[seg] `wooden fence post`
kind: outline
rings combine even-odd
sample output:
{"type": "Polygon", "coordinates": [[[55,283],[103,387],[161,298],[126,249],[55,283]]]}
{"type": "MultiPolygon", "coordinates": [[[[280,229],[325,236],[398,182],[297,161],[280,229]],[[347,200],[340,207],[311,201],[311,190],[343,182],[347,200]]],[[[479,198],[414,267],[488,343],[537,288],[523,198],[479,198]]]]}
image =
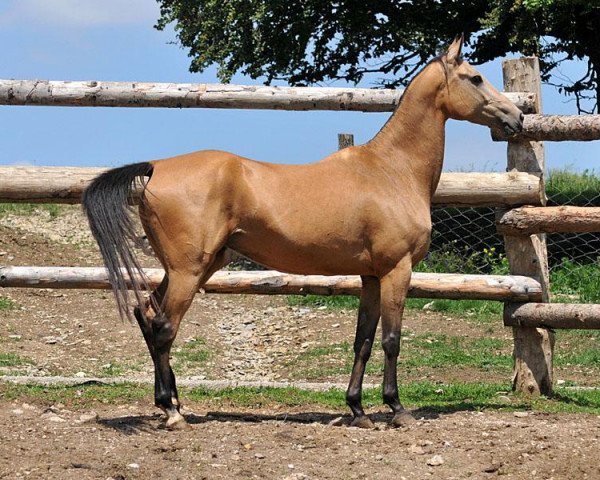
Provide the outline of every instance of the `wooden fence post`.
{"type": "Polygon", "coordinates": [[[338,133],[338,150],[341,150],[348,147],[354,146],[354,138],[353,134],[345,133],[338,133]]]}
{"type": "MultiPolygon", "coordinates": [[[[544,328],[535,328],[513,327],[514,349],[513,390],[535,395],[551,395],[553,382],[552,360],[554,345],[554,332],[544,328]]],[[[506,254],[509,262],[511,274],[531,276],[538,279],[542,288],[543,302],[549,302],[549,277],[545,233],[536,235],[505,235],[506,254]]],[[[534,57],[503,61],[504,90],[509,91],[525,90],[536,94],[536,113],[541,113],[542,109],[541,103],[539,61],[534,57]]],[[[544,166],[544,147],[542,142],[521,140],[510,140],[507,147],[508,171],[517,170],[536,174],[543,178],[544,166]]],[[[515,305],[505,304],[505,318],[514,309],[515,305]]]]}

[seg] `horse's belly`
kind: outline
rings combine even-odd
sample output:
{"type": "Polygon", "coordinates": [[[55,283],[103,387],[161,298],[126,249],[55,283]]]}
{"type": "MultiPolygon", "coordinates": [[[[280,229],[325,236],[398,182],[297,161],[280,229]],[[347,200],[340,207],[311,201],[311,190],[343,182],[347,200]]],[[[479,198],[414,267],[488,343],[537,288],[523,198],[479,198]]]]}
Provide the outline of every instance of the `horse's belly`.
{"type": "Polygon", "coordinates": [[[272,269],[294,274],[337,275],[369,275],[373,274],[370,256],[362,244],[357,242],[353,243],[334,238],[325,243],[309,242],[302,243],[290,240],[284,237],[270,237],[242,234],[233,236],[228,243],[228,247],[258,263],[272,269]]]}

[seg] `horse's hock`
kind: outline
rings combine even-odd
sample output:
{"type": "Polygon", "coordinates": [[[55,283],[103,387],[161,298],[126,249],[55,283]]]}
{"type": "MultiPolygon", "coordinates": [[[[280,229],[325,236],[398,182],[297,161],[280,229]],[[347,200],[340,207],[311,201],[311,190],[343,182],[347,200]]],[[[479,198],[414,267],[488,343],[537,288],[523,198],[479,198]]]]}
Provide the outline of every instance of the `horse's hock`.
{"type": "MultiPolygon", "coordinates": [[[[552,363],[554,336],[551,329],[563,328],[600,329],[600,305],[550,304],[546,245],[543,233],[572,232],[600,232],[600,207],[545,207],[543,141],[584,140],[600,140],[600,115],[570,116],[544,116],[541,111],[539,66],[537,58],[523,58],[503,62],[505,95],[525,113],[524,129],[520,134],[509,137],[499,132],[492,132],[495,141],[508,141],[507,173],[444,173],[434,197],[434,205],[455,207],[492,206],[497,208],[497,229],[504,237],[511,275],[413,274],[409,295],[428,298],[485,299],[505,302],[504,323],[514,329],[514,389],[529,394],[550,394],[552,390],[552,363]]],[[[0,80],[0,105],[19,105],[204,108],[256,108],[261,109],[393,111],[403,91],[358,89],[263,87],[186,84],[157,84],[105,82],[58,82],[15,80],[0,80]]],[[[92,179],[105,169],[97,168],[44,167],[0,167],[0,202],[57,203],[79,203],[82,192],[92,179]]],[[[221,272],[206,285],[206,291],[220,293],[358,295],[361,288],[360,277],[332,277],[287,275],[276,272],[221,272]]],[[[0,265],[0,287],[89,288],[110,288],[103,268],[37,267],[8,267],[0,265]]],[[[149,271],[151,282],[159,282],[162,271],[149,271]]]]}

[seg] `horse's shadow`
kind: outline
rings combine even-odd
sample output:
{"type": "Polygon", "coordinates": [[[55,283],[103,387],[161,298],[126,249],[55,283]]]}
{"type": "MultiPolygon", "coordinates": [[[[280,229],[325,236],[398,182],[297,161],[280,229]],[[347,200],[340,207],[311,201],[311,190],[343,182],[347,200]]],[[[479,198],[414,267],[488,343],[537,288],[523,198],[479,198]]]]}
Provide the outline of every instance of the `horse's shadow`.
{"type": "MultiPolygon", "coordinates": [[[[348,414],[342,414],[334,412],[315,412],[289,413],[285,412],[274,414],[228,411],[211,411],[202,416],[188,411],[184,415],[189,425],[199,425],[212,422],[259,423],[271,421],[276,421],[299,425],[316,423],[324,425],[341,426],[350,426],[352,416],[348,414]]],[[[118,431],[123,434],[128,435],[155,431],[162,428],[164,417],[160,414],[152,415],[136,415],[101,419],[96,421],[101,425],[118,431]]],[[[443,416],[461,412],[476,411],[484,409],[488,411],[501,411],[506,410],[507,405],[502,403],[481,405],[463,401],[444,405],[432,405],[410,410],[411,414],[417,421],[421,420],[426,421],[435,420],[443,416]]],[[[390,424],[392,417],[391,412],[375,412],[369,414],[370,419],[375,423],[376,427],[385,427],[390,424]]],[[[523,409],[528,410],[531,406],[524,402],[520,402],[509,406],[519,410],[523,409]]],[[[557,395],[559,400],[570,403],[579,404],[578,400],[557,395]]]]}
{"type": "MultiPolygon", "coordinates": [[[[271,414],[227,411],[212,411],[204,415],[189,413],[184,414],[189,425],[199,425],[211,422],[259,423],[271,421],[278,421],[293,424],[309,424],[316,423],[324,425],[343,426],[350,426],[352,415],[327,412],[284,413],[271,414]]],[[[508,405],[503,403],[479,405],[475,403],[463,401],[444,405],[428,406],[410,410],[411,415],[417,420],[435,420],[445,415],[450,415],[454,413],[483,410],[500,412],[505,411],[507,407],[519,410],[528,410],[532,407],[528,402],[522,401],[508,405]]],[[[158,414],[108,418],[97,420],[99,424],[118,431],[123,434],[128,435],[154,431],[162,426],[163,415],[158,414]]],[[[566,403],[583,407],[596,406],[595,402],[556,393],[551,398],[566,403]]],[[[368,415],[377,427],[384,427],[390,424],[393,415],[388,412],[375,412],[368,415]]]]}
{"type": "MultiPolygon", "coordinates": [[[[213,422],[261,423],[271,421],[285,422],[291,424],[318,424],[336,426],[350,426],[352,415],[326,412],[283,413],[271,414],[225,411],[212,411],[203,416],[193,413],[186,413],[185,417],[189,425],[198,425],[213,422]]],[[[133,415],[129,416],[99,419],[96,423],[115,430],[125,435],[132,435],[140,433],[154,431],[161,426],[164,416],[158,414],[154,415],[133,415]]],[[[440,417],[440,412],[428,409],[418,409],[410,412],[416,420],[431,420],[440,417]]],[[[392,418],[392,413],[375,412],[368,415],[376,426],[385,426],[389,424],[392,418]]]]}
{"type": "Polygon", "coordinates": [[[109,418],[102,418],[97,420],[98,424],[115,430],[125,435],[133,435],[145,432],[151,432],[156,430],[162,419],[162,415],[158,414],[152,415],[133,415],[109,418]]]}

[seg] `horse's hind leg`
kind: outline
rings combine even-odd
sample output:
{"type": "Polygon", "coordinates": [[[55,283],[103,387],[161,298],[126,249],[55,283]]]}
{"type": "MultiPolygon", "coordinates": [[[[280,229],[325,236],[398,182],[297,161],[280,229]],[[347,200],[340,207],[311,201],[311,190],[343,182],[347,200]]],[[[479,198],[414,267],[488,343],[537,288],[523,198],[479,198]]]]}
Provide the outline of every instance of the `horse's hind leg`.
{"type": "MultiPolygon", "coordinates": [[[[143,308],[143,313],[139,306],[134,308],[134,315],[137,321],[152,359],[153,363],[156,367],[156,358],[153,336],[152,322],[158,311],[157,306],[161,305],[168,285],[168,276],[165,275],[160,284],[152,293],[143,308]]],[[[172,389],[171,394],[174,405],[179,409],[181,405],[180,404],[176,387],[174,375],[171,371],[172,383],[172,389]]],[[[156,368],[155,369],[155,397],[163,387],[159,385],[161,381],[156,368]]]]}
{"type": "Polygon", "coordinates": [[[146,305],[146,320],[137,309],[136,315],[155,366],[155,404],[167,414],[167,427],[176,428],[185,425],[185,421],[180,412],[180,404],[176,384],[176,380],[169,360],[171,348],[177,334],[181,320],[187,311],[199,287],[208,280],[213,273],[224,265],[230,259],[230,252],[224,248],[216,254],[203,253],[201,262],[184,262],[175,269],[166,267],[167,273],[160,285],[153,293],[155,300],[160,306],[160,311],[155,313],[150,302],[146,305]]]}
{"type": "Polygon", "coordinates": [[[355,358],[350,381],[346,395],[346,401],[354,416],[352,425],[364,428],[373,428],[373,424],[364,411],[361,404],[363,379],[366,365],[371,353],[375,334],[380,315],[380,287],[379,280],[375,277],[367,277],[363,276],[357,327],[354,345],[355,358]]]}
{"type": "Polygon", "coordinates": [[[171,368],[169,358],[172,345],[176,337],[181,320],[188,309],[199,286],[202,275],[192,271],[170,271],[168,283],[161,306],[161,310],[154,318],[151,323],[152,346],[150,350],[154,352],[155,374],[155,404],[167,413],[167,427],[174,427],[185,424],[183,417],[180,413],[174,374],[171,368]]]}

